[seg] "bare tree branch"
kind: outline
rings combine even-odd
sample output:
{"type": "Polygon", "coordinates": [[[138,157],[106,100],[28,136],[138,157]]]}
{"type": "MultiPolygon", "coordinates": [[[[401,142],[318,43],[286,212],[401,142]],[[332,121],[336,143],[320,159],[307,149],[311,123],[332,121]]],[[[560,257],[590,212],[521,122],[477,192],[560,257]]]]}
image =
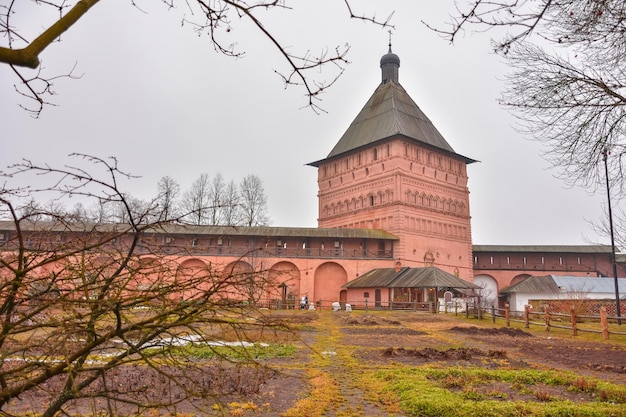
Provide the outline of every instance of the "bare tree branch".
{"type": "Polygon", "coordinates": [[[504,93],[501,102],[511,108],[520,122],[520,133],[546,144],[546,155],[553,165],[562,168],[562,177],[570,185],[578,184],[592,188],[603,184],[604,176],[602,162],[604,150],[609,147],[613,153],[611,171],[615,180],[623,178],[622,156],[626,150],[626,95],[626,86],[622,71],[615,72],[615,67],[603,68],[575,65],[570,61],[547,53],[541,48],[530,45],[517,45],[509,54],[508,61],[513,71],[507,77],[507,89],[504,93]]]}
{"type": "MultiPolygon", "coordinates": [[[[64,33],[96,4],[100,0],[79,0],[67,13],[63,15],[40,35],[28,44],[25,48],[19,49],[0,47],[0,62],[9,64],[15,66],[21,66],[36,69],[39,65],[39,54],[64,33]]],[[[6,18],[7,24],[5,28],[10,34],[13,33],[8,24],[8,18],[6,18]]],[[[12,8],[9,8],[6,16],[8,16],[12,8]]]]}
{"type": "MultiPolygon", "coordinates": [[[[308,106],[317,112],[322,110],[317,104],[320,94],[332,85],[342,75],[344,67],[349,63],[347,59],[348,45],[322,49],[317,55],[307,48],[304,52],[293,52],[275,34],[275,30],[265,25],[259,16],[260,12],[276,9],[291,9],[285,0],[258,0],[251,2],[239,0],[191,0],[184,3],[190,14],[183,19],[183,24],[191,25],[198,34],[208,33],[213,47],[217,52],[233,57],[241,57],[244,52],[236,50],[233,43],[223,44],[218,35],[223,31],[231,32],[231,19],[235,17],[248,21],[271,43],[287,65],[288,71],[275,70],[287,87],[292,85],[302,87],[305,91],[308,106]],[[320,69],[330,65],[334,71],[328,80],[320,81],[311,76],[312,70],[320,69]]],[[[0,48],[0,63],[11,65],[22,84],[24,90],[17,90],[20,94],[36,102],[36,106],[24,108],[37,117],[45,106],[51,104],[45,97],[55,95],[51,89],[53,80],[58,77],[44,78],[40,71],[33,77],[24,76],[16,67],[40,68],[39,55],[80,19],[96,4],[99,0],[76,0],[73,6],[66,0],[52,0],[48,1],[34,0],[39,5],[46,6],[58,14],[58,18],[46,29],[32,41],[21,35],[19,29],[11,24],[18,9],[14,1],[5,6],[0,5],[0,33],[4,34],[8,45],[0,48]],[[26,44],[20,49],[17,44],[26,44]]],[[[375,15],[355,14],[348,0],[343,0],[350,18],[359,20],[383,27],[392,27],[390,23],[393,13],[383,20],[377,19],[375,15]]],[[[176,5],[175,0],[163,0],[164,5],[171,9],[176,5]]],[[[65,77],[74,78],[71,72],[65,77]]],[[[140,8],[136,2],[132,2],[133,6],[140,8]]]]}
{"type": "Polygon", "coordinates": [[[500,102],[509,109],[519,122],[518,130],[528,138],[543,143],[546,158],[560,170],[560,175],[567,185],[580,185],[594,190],[604,183],[602,156],[606,149],[610,149],[609,170],[615,196],[622,196],[624,191],[624,155],[626,151],[626,68],[623,57],[626,52],[626,3],[620,0],[542,0],[538,1],[516,0],[497,1],[475,0],[466,7],[458,7],[449,29],[438,29],[436,25],[428,25],[453,43],[461,31],[471,28],[482,31],[494,30],[498,37],[492,41],[496,51],[504,56],[512,71],[506,77],[506,88],[500,102]]]}
{"type": "Polygon", "coordinates": [[[251,267],[243,258],[224,267],[216,267],[193,260],[184,245],[173,251],[154,238],[154,231],[164,232],[174,225],[179,231],[180,219],[153,212],[161,208],[149,204],[144,212],[136,213],[119,185],[119,179],[133,177],[120,169],[116,160],[75,154],[73,163],[60,167],[26,161],[15,165],[2,175],[7,186],[12,180],[33,174],[48,180],[48,187],[1,187],[0,195],[2,239],[0,246],[0,413],[9,414],[19,412],[22,401],[37,408],[31,412],[50,417],[76,410],[82,414],[124,415],[152,410],[170,410],[175,414],[179,407],[197,403],[207,410],[216,397],[232,394],[232,387],[245,395],[247,389],[235,382],[222,385],[216,384],[216,374],[227,368],[234,381],[257,381],[257,389],[270,375],[271,370],[255,362],[250,355],[231,362],[224,352],[208,343],[217,332],[228,332],[245,341],[246,331],[269,326],[262,320],[255,324],[247,319],[261,313],[251,304],[246,311],[246,320],[240,321],[242,302],[276,287],[260,262],[251,267]],[[100,224],[66,217],[58,206],[38,203],[33,198],[51,196],[53,202],[69,196],[109,201],[122,204],[128,212],[128,224],[100,224]],[[209,351],[221,360],[191,364],[181,344],[209,351]],[[31,210],[22,214],[20,207],[31,206],[31,210]]]}

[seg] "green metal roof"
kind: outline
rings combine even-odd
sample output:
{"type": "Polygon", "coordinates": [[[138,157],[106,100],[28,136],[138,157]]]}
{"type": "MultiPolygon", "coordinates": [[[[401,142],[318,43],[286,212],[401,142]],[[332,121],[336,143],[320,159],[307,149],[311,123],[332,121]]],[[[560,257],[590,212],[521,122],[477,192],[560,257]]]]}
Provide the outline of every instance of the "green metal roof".
{"type": "Polygon", "coordinates": [[[543,294],[550,293],[559,293],[559,288],[550,275],[545,276],[531,276],[516,284],[500,290],[500,294],[515,293],[532,293],[534,294],[539,293],[543,294]]]}
{"type": "Polygon", "coordinates": [[[414,268],[404,267],[397,271],[393,268],[385,268],[375,269],[349,282],[342,287],[347,288],[373,288],[377,287],[400,288],[446,288],[469,289],[477,289],[481,287],[464,280],[454,275],[435,267],[430,267],[414,268]]]}

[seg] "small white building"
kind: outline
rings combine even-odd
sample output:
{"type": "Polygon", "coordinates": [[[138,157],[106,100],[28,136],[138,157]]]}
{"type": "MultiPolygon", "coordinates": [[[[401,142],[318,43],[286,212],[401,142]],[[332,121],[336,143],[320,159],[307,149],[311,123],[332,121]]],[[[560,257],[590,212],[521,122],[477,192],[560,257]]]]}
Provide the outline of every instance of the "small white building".
{"type": "MultiPolygon", "coordinates": [[[[588,277],[547,275],[545,276],[532,276],[514,285],[501,290],[500,295],[510,306],[511,311],[523,311],[525,305],[529,304],[530,300],[579,300],[583,299],[610,300],[615,300],[615,278],[599,277],[588,277]]],[[[620,299],[624,299],[626,295],[626,278],[618,278],[618,284],[620,299]]]]}

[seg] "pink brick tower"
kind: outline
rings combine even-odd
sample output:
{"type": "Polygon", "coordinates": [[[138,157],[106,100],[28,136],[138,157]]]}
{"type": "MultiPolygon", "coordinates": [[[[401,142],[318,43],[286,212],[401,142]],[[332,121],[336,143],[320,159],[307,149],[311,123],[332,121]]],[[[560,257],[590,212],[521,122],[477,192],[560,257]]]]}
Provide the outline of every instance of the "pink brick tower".
{"type": "Polygon", "coordinates": [[[394,247],[394,264],[413,267],[434,265],[469,281],[473,279],[472,249],[468,181],[466,166],[474,160],[456,153],[399,83],[400,58],[390,50],[381,59],[382,81],[350,126],[326,158],[309,164],[318,168],[319,228],[360,228],[383,229],[396,235],[401,239],[394,247]]]}

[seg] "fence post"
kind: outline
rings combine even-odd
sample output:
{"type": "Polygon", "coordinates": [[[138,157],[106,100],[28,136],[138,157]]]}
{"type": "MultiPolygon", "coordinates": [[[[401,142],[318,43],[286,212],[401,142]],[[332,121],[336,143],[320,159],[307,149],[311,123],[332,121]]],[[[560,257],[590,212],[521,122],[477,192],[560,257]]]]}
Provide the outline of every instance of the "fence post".
{"type": "Polygon", "coordinates": [[[550,317],[549,310],[548,306],[546,306],[544,312],[545,330],[545,331],[550,332],[550,317]]]}
{"type": "Polygon", "coordinates": [[[603,305],[600,309],[600,315],[602,330],[603,337],[605,340],[609,338],[608,322],[606,309],[603,305]]]}
{"type": "Polygon", "coordinates": [[[466,319],[469,318],[469,303],[466,303],[466,319]]]}
{"type": "Polygon", "coordinates": [[[509,303],[505,303],[505,313],[506,327],[510,327],[510,307],[509,303]]]}
{"type": "Polygon", "coordinates": [[[496,322],[496,316],[495,307],[493,304],[491,307],[492,323],[495,324],[496,322]]]}
{"type": "Polygon", "coordinates": [[[576,336],[577,336],[577,323],[575,307],[571,305],[570,310],[571,322],[573,335],[576,336]]]}
{"type": "Polygon", "coordinates": [[[529,305],[525,305],[524,308],[524,318],[525,328],[527,328],[528,329],[530,325],[529,322],[529,305]]]}

